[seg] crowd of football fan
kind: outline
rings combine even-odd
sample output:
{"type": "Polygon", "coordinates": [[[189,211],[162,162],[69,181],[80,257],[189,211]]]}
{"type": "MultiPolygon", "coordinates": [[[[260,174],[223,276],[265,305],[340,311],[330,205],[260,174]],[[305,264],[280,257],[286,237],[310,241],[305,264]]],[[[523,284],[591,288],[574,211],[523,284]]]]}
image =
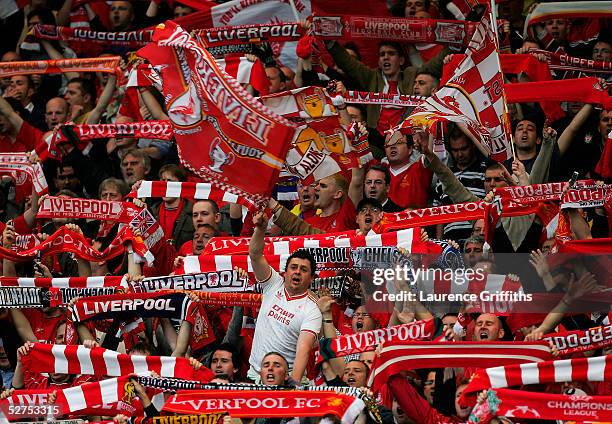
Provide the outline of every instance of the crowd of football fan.
{"type": "MultiPolygon", "coordinates": [[[[146,319],[146,330],[129,344],[129,354],[188,356],[213,370],[218,381],[297,386],[319,380],[330,386],[366,387],[375,351],[334,359],[315,367],[313,358],[320,337],[332,337],[433,318],[432,313],[409,302],[398,302],[391,312],[368,311],[368,281],[359,281],[359,273],[351,273],[353,287],[340,298],[332,298],[326,290],[309,291],[317,267],[311,255],[297,251],[288,262],[284,276],[271,269],[263,254],[264,236],[314,234],[352,230],[367,235],[387,213],[480,200],[495,188],[569,180],[575,170],[583,178],[606,180],[594,172],[612,128],[612,113],[590,104],[564,103],[564,118],[546,123],[538,104],[516,104],[510,109],[516,159],[505,164],[489,161],[460,129],[448,124],[445,134],[446,160],[441,160],[430,148],[427,136],[391,137],[384,132],[410,114],[410,107],[344,104],[338,107],[343,122],[360,122],[367,130],[375,161],[363,169],[353,169],[351,179],[340,173],[306,186],[297,181],[298,202],[271,201],[266,212],[242,216],[241,207],[207,200],[191,201],[179,198],[147,199],[147,206],[163,229],[169,262],[178,267],[186,255],[200,255],[211,238],[219,236],[251,236],[249,253],[255,277],[263,286],[263,302],[259,312],[243,308],[204,307],[214,334],[214,342],[198,350],[188,348],[181,324],[165,319],[146,319]]],[[[23,75],[0,78],[0,153],[31,152],[42,135],[67,122],[94,124],[132,122],[138,115],[146,119],[167,119],[160,93],[151,88],[140,90],[140,111],[129,111],[121,101],[126,87],[117,86],[117,77],[104,74],[67,72],[63,74],[23,75]]],[[[163,140],[112,138],[95,141],[84,150],[70,141],[59,145],[61,160],[47,159],[42,163],[51,195],[121,201],[142,180],[199,181],[181,165],[175,143],[163,140]]],[[[412,44],[371,40],[378,45],[378,68],[361,65],[359,48],[353,43],[327,42],[326,47],[336,65],[316,73],[312,59],[300,59],[295,71],[274,61],[270,49],[257,49],[251,59],[265,62],[270,94],[311,85],[326,87],[333,79],[336,91],[355,90],[430,96],[437,90],[449,50],[443,47],[430,61],[424,61],[412,44]]],[[[119,55],[127,59],[129,48],[99,45],[91,49],[80,49],[63,42],[36,39],[34,50],[26,32],[36,23],[70,26],[78,15],[93,30],[130,31],[194,12],[191,7],[174,2],[105,1],[108,17],[97,16],[89,2],[75,9],[71,0],[30,0],[25,7],[0,6],[3,32],[2,62],[119,55]]],[[[484,241],[484,219],[426,227],[429,239],[446,240],[463,254],[464,266],[497,274],[520,273],[525,290],[563,292],[566,303],[609,284],[582,267],[549,283],[550,272],[545,262],[555,242],[539,220],[530,214],[527,229],[518,230],[502,221],[489,248],[484,241]],[[524,254],[524,265],[495,263],[496,253],[524,254]]],[[[66,308],[4,309],[0,313],[0,370],[5,397],[14,389],[65,388],[88,381],[84,376],[30,373],[19,361],[31,348],[30,342],[65,344],[66,308]]],[[[405,388],[414,402],[381,409],[384,423],[465,422],[470,411],[454,401],[466,386],[467,370],[456,370],[452,380],[442,367],[407,373],[405,388]]],[[[452,331],[461,306],[436,316],[442,320],[441,343],[456,341],[537,340],[556,329],[575,330],[608,323],[606,314],[568,314],[512,328],[512,320],[492,314],[479,314],[463,335],[452,331]]],[[[0,183],[2,246],[10,248],[18,234],[51,234],[63,225],[86,236],[97,250],[104,249],[117,233],[117,225],[102,237],[100,221],[37,219],[38,196],[16,201],[14,178],[4,174],[0,183]]],[[[91,263],[64,253],[26,264],[3,260],[3,276],[69,277],[129,274],[130,279],[171,273],[165,267],[142,269],[128,253],[104,263],[91,263]]],[[[609,22],[603,22],[599,38],[574,49],[567,41],[573,22],[554,18],[544,25],[557,46],[573,56],[612,62],[609,22]]],[[[569,211],[573,239],[609,238],[609,218],[604,207],[569,211]]],[[[525,15],[534,2],[517,0],[500,3],[498,18],[508,20],[513,53],[525,53],[530,48],[543,48],[535,40],[521,38],[525,15]]],[[[395,17],[452,18],[437,0],[387,0],[395,17]]],[[[100,345],[115,350],[126,350],[124,340],[106,336],[103,325],[75,324],[81,345],[100,345]]],[[[554,392],[611,395],[610,385],[573,383],[546,388],[554,392]]],[[[137,391],[148,415],[158,415],[142,387],[137,391]]],[[[558,70],[553,79],[570,77],[558,70]]],[[[606,355],[602,349],[588,354],[606,355]]],[[[524,81],[523,75],[506,76],[524,81]]],[[[610,80],[611,74],[598,76],[610,80]]]]}

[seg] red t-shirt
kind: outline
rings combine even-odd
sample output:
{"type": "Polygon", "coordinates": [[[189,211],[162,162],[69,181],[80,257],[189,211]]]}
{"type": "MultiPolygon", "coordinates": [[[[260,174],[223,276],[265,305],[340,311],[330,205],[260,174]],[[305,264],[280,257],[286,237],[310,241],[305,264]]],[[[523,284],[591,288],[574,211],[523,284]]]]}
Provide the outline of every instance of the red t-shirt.
{"type": "Polygon", "coordinates": [[[431,189],[431,184],[433,173],[424,167],[420,159],[413,163],[395,171],[390,168],[391,177],[390,190],[388,195],[390,199],[402,208],[406,208],[412,206],[420,208],[426,207],[431,189]]]}
{"type": "Polygon", "coordinates": [[[62,322],[66,321],[66,317],[63,315],[51,318],[47,317],[40,309],[29,308],[22,310],[29,322],[36,338],[39,342],[46,343],[55,343],[57,327],[60,321],[62,322]]]}
{"type": "Polygon", "coordinates": [[[357,228],[356,217],[356,209],[350,198],[347,196],[338,212],[326,217],[321,217],[319,214],[304,220],[312,226],[326,232],[337,232],[349,230],[357,228]]]}
{"type": "MultiPolygon", "coordinates": [[[[387,130],[392,127],[394,127],[400,123],[403,114],[406,108],[397,106],[389,105],[385,105],[381,107],[381,113],[378,122],[377,127],[378,133],[383,134],[387,130]]],[[[398,81],[387,81],[389,87],[388,94],[398,94],[398,81]]]]}
{"type": "Polygon", "coordinates": [[[35,146],[40,142],[44,133],[43,132],[24,121],[14,141],[9,136],[0,136],[0,153],[16,153],[34,150],[35,146]]]}
{"type": "Polygon", "coordinates": [[[178,207],[174,209],[167,209],[164,202],[160,205],[159,212],[159,223],[167,239],[173,239],[173,232],[175,223],[183,207],[183,203],[181,200],[178,207]]]}

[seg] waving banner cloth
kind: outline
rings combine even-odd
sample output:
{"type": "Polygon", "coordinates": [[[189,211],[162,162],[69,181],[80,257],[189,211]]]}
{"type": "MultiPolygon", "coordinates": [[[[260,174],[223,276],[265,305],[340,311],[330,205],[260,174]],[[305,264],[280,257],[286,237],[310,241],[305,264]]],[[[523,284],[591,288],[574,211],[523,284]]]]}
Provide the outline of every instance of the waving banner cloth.
{"type": "Polygon", "coordinates": [[[573,421],[593,420],[600,422],[612,420],[612,396],[597,396],[556,394],[504,389],[488,390],[485,401],[472,410],[468,423],[486,424],[495,416],[509,417],[527,419],[573,421]]]}
{"type": "Polygon", "coordinates": [[[327,360],[338,357],[375,350],[376,346],[384,342],[401,341],[432,340],[436,331],[434,318],[429,320],[423,320],[390,327],[377,329],[360,333],[344,335],[334,338],[324,338],[320,340],[320,354],[317,362],[321,362],[327,360]]]}
{"type": "Polygon", "coordinates": [[[111,287],[79,288],[53,288],[31,287],[0,287],[0,307],[17,308],[50,307],[67,306],[72,299],[85,297],[115,294],[117,288],[111,287]]]}
{"type": "Polygon", "coordinates": [[[602,349],[612,344],[612,325],[606,325],[592,328],[585,330],[576,330],[567,332],[553,333],[544,336],[543,340],[547,340],[555,344],[561,356],[570,355],[574,353],[602,349]]]}
{"type": "Polygon", "coordinates": [[[297,122],[299,126],[293,138],[285,160],[285,171],[308,184],[342,171],[346,171],[360,165],[352,150],[351,142],[355,137],[355,133],[350,138],[338,119],[338,113],[331,98],[326,91],[319,87],[311,86],[260,97],[260,101],[276,113],[297,122]]]}
{"type": "MultiPolygon", "coordinates": [[[[442,250],[437,244],[430,242],[421,242],[421,228],[415,228],[389,233],[366,235],[357,235],[352,231],[301,236],[264,237],[264,254],[280,255],[289,254],[298,249],[305,248],[330,247],[366,247],[393,246],[405,248],[411,253],[423,254],[430,253],[438,253],[442,250]]],[[[213,237],[205,248],[204,253],[217,255],[224,254],[248,254],[250,238],[246,237],[213,237]]]]}
{"type": "Polygon", "coordinates": [[[154,372],[161,377],[170,377],[207,382],[215,377],[210,369],[203,367],[197,371],[191,366],[187,358],[175,357],[132,355],[117,352],[99,347],[90,348],[80,345],[55,345],[43,343],[34,343],[33,348],[25,355],[20,358],[24,367],[31,372],[105,376],[112,376],[116,377],[134,374],[139,375],[154,372]]]}
{"type": "Polygon", "coordinates": [[[528,364],[516,364],[478,370],[464,391],[460,403],[464,405],[473,404],[477,392],[491,388],[495,389],[534,384],[547,384],[577,381],[588,381],[593,382],[612,381],[612,355],[587,358],[577,358],[561,360],[549,360],[541,362],[528,364]]]}
{"type": "Polygon", "coordinates": [[[41,200],[37,216],[39,218],[73,218],[94,219],[126,223],[131,222],[142,209],[129,202],[111,201],[104,201],[91,199],[59,197],[49,196],[41,200]]]}
{"type": "Polygon", "coordinates": [[[139,55],[148,59],[153,66],[164,65],[159,71],[169,116],[175,128],[175,135],[181,160],[188,169],[226,191],[243,196],[254,205],[265,201],[271,194],[273,186],[282,167],[294,130],[293,125],[281,117],[273,113],[256,101],[233,79],[223,73],[210,54],[193,40],[188,33],[171,21],[158,27],[155,34],[156,45],[150,45],[140,50],[139,55]]]}
{"type": "Polygon", "coordinates": [[[136,191],[132,191],[128,196],[138,198],[163,197],[179,197],[191,200],[209,199],[220,202],[237,203],[247,207],[251,204],[244,197],[229,193],[209,183],[180,182],[164,181],[142,181],[142,183],[136,191]]]}
{"type": "Polygon", "coordinates": [[[469,342],[441,343],[437,342],[405,342],[394,341],[385,344],[380,354],[375,360],[368,384],[374,392],[378,391],[382,385],[386,383],[391,376],[406,370],[420,368],[451,367],[483,367],[514,364],[522,364],[549,360],[552,356],[547,342],[495,342],[491,343],[469,342]]]}
{"type": "Polygon", "coordinates": [[[135,317],[159,317],[184,319],[191,302],[190,298],[185,293],[175,292],[159,292],[155,293],[130,293],[81,299],[70,307],[71,319],[75,322],[80,322],[92,319],[125,319],[135,317]]]}
{"type": "Polygon", "coordinates": [[[10,277],[1,276],[0,279],[0,287],[21,287],[62,288],[87,288],[110,287],[127,287],[127,279],[123,276],[107,276],[85,277],[46,278],[10,277]]]}
{"type": "Polygon", "coordinates": [[[5,77],[9,77],[14,75],[35,74],[44,74],[74,72],[96,72],[115,73],[120,59],[119,57],[113,56],[113,57],[73,59],[42,60],[30,61],[4,62],[0,62],[0,76],[5,77]]]}
{"type": "Polygon", "coordinates": [[[9,174],[13,175],[17,186],[24,185],[27,178],[23,178],[25,174],[29,178],[38,195],[42,195],[48,191],[48,186],[40,163],[31,163],[25,153],[0,153],[0,174],[9,174]]]}
{"type": "Polygon", "coordinates": [[[334,415],[341,419],[342,424],[348,424],[352,423],[365,406],[363,401],[354,397],[332,391],[326,392],[322,391],[318,392],[293,390],[289,391],[257,391],[253,390],[237,391],[209,390],[211,391],[188,391],[180,392],[170,397],[166,402],[162,410],[166,412],[170,412],[187,414],[196,413],[203,410],[209,412],[227,412],[234,418],[253,417],[269,417],[273,418],[334,415]]]}
{"type": "Polygon", "coordinates": [[[107,45],[115,45],[135,47],[145,45],[152,41],[153,29],[148,29],[125,32],[107,32],[93,31],[85,29],[64,27],[51,25],[45,25],[37,24],[31,30],[33,35],[37,38],[50,40],[69,41],[83,41],[88,42],[103,43],[107,45]]]}
{"type": "Polygon", "coordinates": [[[498,54],[488,14],[485,14],[467,48],[466,56],[455,70],[452,78],[421,105],[395,129],[404,132],[412,132],[414,127],[432,127],[440,120],[458,123],[470,137],[485,156],[497,161],[503,161],[512,157],[509,122],[504,111],[504,94],[503,75],[500,69],[498,54]]]}
{"type": "Polygon", "coordinates": [[[413,43],[429,43],[446,44],[458,46],[466,46],[476,30],[477,23],[472,22],[435,19],[400,18],[346,15],[340,16],[314,16],[312,21],[314,34],[327,39],[378,39],[402,41],[413,43]]]}
{"type": "Polygon", "coordinates": [[[300,23],[290,22],[284,23],[273,23],[259,24],[209,28],[196,30],[193,34],[199,42],[206,47],[222,46],[229,45],[251,43],[298,41],[304,33],[300,23]]]}
{"type": "Polygon", "coordinates": [[[85,260],[95,262],[106,261],[124,253],[124,243],[130,241],[135,252],[146,259],[148,262],[152,262],[154,258],[144,243],[141,237],[135,237],[130,228],[126,226],[119,232],[117,236],[105,250],[101,252],[92,247],[84,236],[62,227],[52,234],[46,240],[32,248],[17,252],[1,247],[0,248],[0,257],[6,258],[15,262],[31,261],[39,256],[39,251],[44,256],[66,252],[74,253],[78,257],[85,260]]]}

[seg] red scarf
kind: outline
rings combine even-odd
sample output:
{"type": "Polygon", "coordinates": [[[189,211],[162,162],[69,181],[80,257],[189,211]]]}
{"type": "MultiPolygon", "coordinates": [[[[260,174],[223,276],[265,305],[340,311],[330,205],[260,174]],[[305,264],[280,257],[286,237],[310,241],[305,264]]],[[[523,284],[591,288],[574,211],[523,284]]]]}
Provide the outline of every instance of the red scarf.
{"type": "Polygon", "coordinates": [[[131,242],[134,251],[152,263],[153,257],[145,245],[141,237],[134,236],[131,229],[126,226],[120,232],[117,236],[105,250],[101,252],[93,248],[85,237],[66,228],[63,226],[41,243],[29,249],[17,252],[1,247],[0,248],[0,257],[16,262],[30,261],[39,257],[39,254],[46,256],[67,252],[73,253],[78,257],[87,261],[96,262],[106,261],[124,253],[124,243],[131,242]]]}
{"type": "Polygon", "coordinates": [[[474,220],[483,218],[485,209],[485,203],[481,201],[477,202],[468,202],[436,207],[402,211],[394,213],[385,213],[380,223],[381,231],[386,232],[401,229],[417,227],[423,227],[431,225],[453,222],[474,220]]]}
{"type": "Polygon", "coordinates": [[[555,344],[559,352],[559,355],[565,356],[580,352],[584,352],[604,348],[612,344],[612,325],[606,325],[592,328],[585,330],[577,330],[566,332],[548,334],[543,338],[555,344]]]}
{"type": "Polygon", "coordinates": [[[474,403],[477,392],[491,388],[495,389],[534,384],[547,384],[577,381],[588,381],[592,382],[605,381],[612,381],[612,355],[587,358],[579,358],[560,360],[549,360],[535,363],[500,366],[477,371],[464,391],[460,401],[461,405],[469,405],[474,403]]]}
{"type": "Polygon", "coordinates": [[[194,31],[194,35],[205,47],[230,45],[259,42],[260,43],[269,41],[276,42],[296,41],[300,39],[305,31],[299,23],[290,22],[288,23],[277,23],[246,25],[231,26],[202,29],[194,31]]]}
{"type": "Polygon", "coordinates": [[[125,223],[131,222],[138,214],[142,209],[129,202],[111,201],[104,201],[91,199],[60,197],[49,196],[43,199],[40,203],[37,218],[65,218],[94,219],[125,223]]]}
{"type": "Polygon", "coordinates": [[[113,376],[117,377],[127,375],[154,372],[163,377],[169,377],[208,382],[215,377],[210,369],[203,367],[197,371],[191,366],[189,360],[185,358],[154,356],[130,355],[109,350],[99,347],[90,348],[80,345],[55,345],[43,343],[34,343],[33,348],[25,355],[20,358],[24,368],[32,372],[45,373],[54,373],[82,375],[113,376]]]}
{"type": "Polygon", "coordinates": [[[55,135],[52,142],[58,144],[74,139],[82,141],[87,141],[104,138],[121,138],[125,137],[134,138],[149,138],[161,140],[171,140],[174,136],[172,127],[169,121],[144,121],[140,122],[134,122],[107,124],[83,124],[79,125],[69,124],[63,125],[60,130],[55,135]]]}
{"type": "Polygon", "coordinates": [[[26,153],[0,153],[0,174],[8,174],[13,175],[16,182],[17,190],[29,183],[31,183],[39,196],[46,193],[48,190],[48,185],[41,166],[40,163],[32,163],[30,162],[26,153]]]}
{"type": "MultiPolygon", "coordinates": [[[[601,61],[577,57],[573,57],[563,53],[555,53],[544,50],[535,49],[528,52],[533,55],[540,54],[545,55],[550,69],[577,71],[587,73],[608,74],[612,73],[612,61],[601,61]]],[[[507,55],[510,56],[518,56],[516,55],[507,55]]]]}
{"type": "Polygon", "coordinates": [[[404,41],[414,43],[433,43],[464,46],[469,42],[476,29],[477,23],[472,22],[436,19],[400,18],[345,15],[339,16],[314,16],[312,20],[314,35],[329,39],[378,39],[404,41]]]}
{"type": "Polygon", "coordinates": [[[503,389],[488,390],[486,401],[476,406],[469,417],[468,424],[487,424],[495,416],[527,419],[571,421],[582,421],[586,419],[600,422],[612,420],[612,396],[591,396],[556,394],[503,389]]]}
{"type": "Polygon", "coordinates": [[[366,332],[344,335],[334,338],[323,338],[320,342],[320,354],[317,359],[317,363],[334,358],[375,350],[376,346],[384,342],[387,343],[397,341],[431,340],[434,336],[435,328],[435,321],[432,319],[429,320],[417,321],[400,325],[372,330],[366,332]]]}
{"type": "Polygon", "coordinates": [[[386,343],[375,360],[368,382],[373,391],[377,392],[393,375],[409,369],[449,367],[486,367],[544,361],[552,358],[547,342],[492,342],[488,343],[476,342],[458,342],[450,343],[428,342],[395,342],[386,343]]]}
{"type": "Polygon", "coordinates": [[[108,45],[114,45],[134,47],[138,47],[146,44],[152,41],[153,29],[148,29],[125,32],[106,32],[94,31],[83,29],[36,24],[32,29],[32,34],[36,37],[42,39],[68,41],[77,41],[98,43],[102,43],[108,45]]]}
{"type": "Polygon", "coordinates": [[[369,92],[355,91],[347,91],[344,96],[344,100],[348,103],[353,104],[365,104],[388,105],[407,107],[412,107],[420,105],[426,98],[422,96],[397,94],[369,92]]]}
{"type": "Polygon", "coordinates": [[[334,415],[340,418],[343,424],[351,423],[366,405],[361,400],[348,395],[331,391],[266,391],[244,390],[238,391],[208,390],[206,391],[182,391],[169,398],[163,407],[163,411],[186,414],[197,413],[203,410],[210,412],[227,412],[234,418],[255,417],[267,417],[274,418],[334,415]]]}
{"type": "Polygon", "coordinates": [[[96,72],[115,73],[119,63],[120,57],[112,57],[73,59],[43,60],[32,61],[0,62],[0,73],[5,77],[9,77],[14,75],[35,74],[45,74],[75,72],[96,72]]]}

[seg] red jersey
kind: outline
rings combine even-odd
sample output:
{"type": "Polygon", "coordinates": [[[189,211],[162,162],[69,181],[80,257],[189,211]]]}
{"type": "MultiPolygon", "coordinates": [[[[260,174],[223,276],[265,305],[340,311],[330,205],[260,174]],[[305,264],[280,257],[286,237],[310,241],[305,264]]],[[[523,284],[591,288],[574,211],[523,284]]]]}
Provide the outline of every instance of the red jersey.
{"type": "Polygon", "coordinates": [[[47,317],[40,309],[30,308],[22,310],[29,322],[36,338],[39,342],[46,343],[55,343],[56,337],[56,331],[60,322],[65,322],[66,318],[65,315],[61,314],[59,316],[51,318],[47,317]]]}
{"type": "MultiPolygon", "coordinates": [[[[380,134],[384,134],[384,132],[390,128],[394,127],[399,124],[402,118],[405,108],[400,106],[386,105],[381,106],[381,111],[377,126],[377,129],[380,134]]],[[[388,85],[388,94],[399,94],[398,89],[398,81],[387,81],[388,85]]]]}
{"type": "Polygon", "coordinates": [[[177,207],[173,209],[167,209],[164,202],[160,205],[159,212],[159,223],[167,239],[173,239],[173,232],[175,223],[183,207],[183,202],[181,201],[177,207]]]}
{"type": "Polygon", "coordinates": [[[430,195],[433,172],[424,167],[420,159],[412,163],[396,170],[389,168],[391,175],[390,189],[388,196],[391,200],[402,208],[413,207],[421,208],[426,207],[430,195]]]}
{"type": "Polygon", "coordinates": [[[339,232],[358,228],[357,227],[356,218],[356,209],[351,199],[347,196],[340,209],[335,213],[326,217],[318,215],[305,219],[305,222],[309,223],[312,226],[326,232],[339,232]]]}

